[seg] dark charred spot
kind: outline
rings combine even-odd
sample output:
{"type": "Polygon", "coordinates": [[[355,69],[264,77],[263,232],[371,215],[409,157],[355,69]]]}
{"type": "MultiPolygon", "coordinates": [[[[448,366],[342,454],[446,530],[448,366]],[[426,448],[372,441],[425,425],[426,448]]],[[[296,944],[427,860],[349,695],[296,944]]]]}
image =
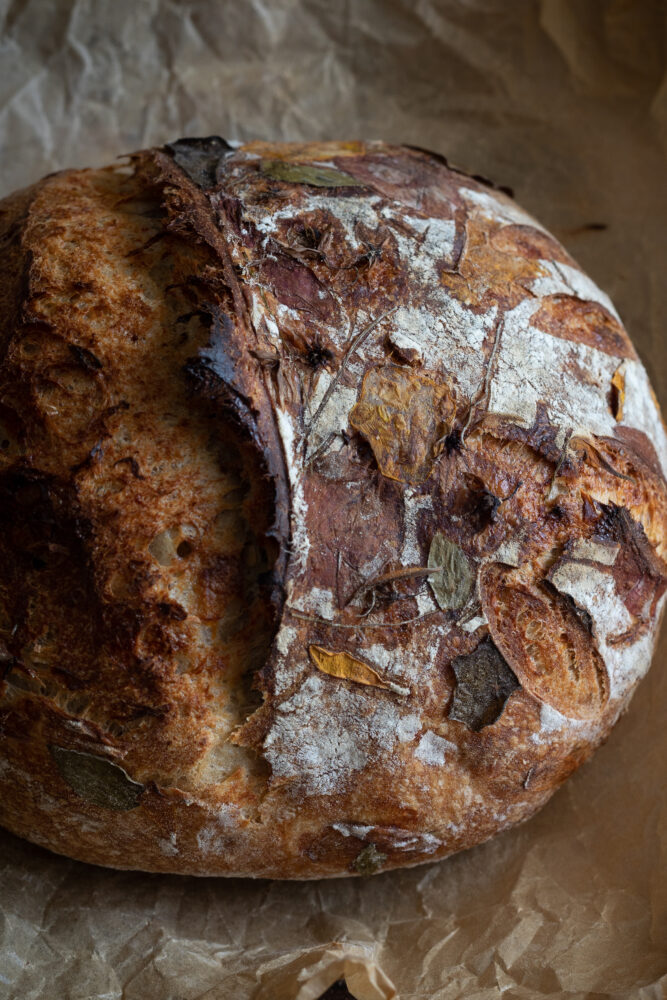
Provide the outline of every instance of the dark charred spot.
{"type": "Polygon", "coordinates": [[[487,528],[494,520],[496,513],[502,502],[500,498],[494,495],[486,486],[481,478],[468,474],[463,474],[462,480],[445,501],[445,507],[447,515],[465,523],[466,528],[474,534],[478,534],[487,528]]]}
{"type": "Polygon", "coordinates": [[[479,533],[490,525],[500,504],[501,500],[480,483],[471,490],[469,496],[469,506],[466,512],[474,532],[479,533]]]}
{"type": "Polygon", "coordinates": [[[537,402],[535,419],[529,431],[528,443],[539,453],[550,459],[560,459],[561,450],[556,443],[559,431],[558,427],[551,422],[545,402],[537,402]]]}
{"type": "Polygon", "coordinates": [[[582,516],[584,521],[590,524],[595,522],[598,520],[600,513],[600,509],[595,501],[590,498],[587,494],[582,494],[582,516]]]}
{"type": "Polygon", "coordinates": [[[81,462],[77,463],[70,467],[71,474],[75,474],[80,471],[89,468],[98,461],[100,460],[103,454],[103,449],[101,441],[98,441],[81,462]]]}
{"type": "Polygon", "coordinates": [[[290,248],[296,252],[304,251],[308,252],[319,251],[323,236],[322,231],[317,227],[301,223],[297,223],[289,229],[287,236],[290,248]]]}
{"type": "Polygon", "coordinates": [[[203,327],[210,328],[214,319],[210,311],[205,309],[197,309],[177,317],[175,322],[178,324],[183,324],[187,323],[196,316],[203,327]]]}
{"type": "Polygon", "coordinates": [[[103,367],[101,362],[92,351],[77,345],[69,344],[69,350],[83,369],[89,372],[99,371],[103,367]]]}
{"type": "Polygon", "coordinates": [[[600,438],[604,443],[617,452],[628,462],[630,454],[633,465],[640,462],[654,475],[662,479],[662,471],[660,461],[654,445],[645,433],[635,428],[627,427],[623,425],[617,425],[614,432],[614,439],[600,438]]]}
{"type": "Polygon", "coordinates": [[[455,452],[460,452],[462,447],[461,432],[459,428],[456,428],[445,436],[443,443],[444,451],[448,456],[455,452]]]}
{"type": "Polygon", "coordinates": [[[383,253],[384,247],[383,243],[378,244],[362,241],[363,251],[355,260],[352,266],[356,268],[365,267],[370,268],[375,263],[381,259],[383,253]]]}
{"type": "Polygon", "coordinates": [[[146,478],[141,473],[137,460],[133,457],[129,456],[118,460],[114,463],[114,467],[120,464],[127,464],[134,478],[142,480],[146,478]]]}
{"type": "Polygon", "coordinates": [[[305,359],[308,365],[315,370],[325,367],[333,358],[332,352],[317,341],[308,346],[306,350],[305,359]]]}
{"type": "Polygon", "coordinates": [[[472,179],[485,186],[505,194],[510,198],[514,198],[514,189],[508,185],[501,184],[497,184],[483,175],[479,174],[471,175],[472,179]]]}
{"type": "Polygon", "coordinates": [[[597,522],[595,534],[601,541],[623,542],[625,536],[629,534],[629,530],[630,516],[626,510],[614,504],[609,505],[601,504],[602,513],[597,522]]]}
{"type": "Polygon", "coordinates": [[[158,604],[158,610],[163,617],[174,621],[181,621],[187,619],[187,611],[181,606],[177,604],[166,602],[162,602],[158,604]]]}

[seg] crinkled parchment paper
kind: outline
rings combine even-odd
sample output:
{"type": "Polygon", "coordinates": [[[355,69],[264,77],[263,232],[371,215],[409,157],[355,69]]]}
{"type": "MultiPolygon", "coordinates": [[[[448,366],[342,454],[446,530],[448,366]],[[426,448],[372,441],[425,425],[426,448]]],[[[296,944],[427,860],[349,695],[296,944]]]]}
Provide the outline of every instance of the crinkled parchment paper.
{"type": "MultiPolygon", "coordinates": [[[[231,139],[386,138],[444,152],[455,164],[513,187],[520,202],[552,229],[615,301],[667,406],[666,153],[667,139],[666,6],[657,0],[163,0],[4,0],[0,89],[2,194],[64,166],[104,163],[122,152],[187,135],[221,134],[231,139]]],[[[665,998],[667,994],[667,648],[664,640],[653,667],[609,741],[534,820],[468,853],[438,864],[366,879],[297,884],[167,877],[102,870],[65,860],[1,832],[0,995],[4,998],[203,1000],[312,1000],[343,975],[357,1000],[475,998],[665,998]]]]}

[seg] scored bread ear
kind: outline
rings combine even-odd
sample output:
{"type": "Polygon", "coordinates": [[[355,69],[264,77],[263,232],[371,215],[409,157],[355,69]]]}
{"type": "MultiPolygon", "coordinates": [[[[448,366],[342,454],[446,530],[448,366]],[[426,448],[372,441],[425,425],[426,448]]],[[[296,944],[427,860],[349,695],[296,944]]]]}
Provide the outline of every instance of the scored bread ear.
{"type": "Polygon", "coordinates": [[[491,634],[525,690],[566,717],[577,719],[600,718],[609,698],[609,681],[604,661],[593,643],[592,621],[589,615],[577,607],[572,599],[561,594],[547,582],[525,582],[519,570],[499,564],[491,564],[482,571],[480,578],[481,605],[488,620],[491,634]]]}

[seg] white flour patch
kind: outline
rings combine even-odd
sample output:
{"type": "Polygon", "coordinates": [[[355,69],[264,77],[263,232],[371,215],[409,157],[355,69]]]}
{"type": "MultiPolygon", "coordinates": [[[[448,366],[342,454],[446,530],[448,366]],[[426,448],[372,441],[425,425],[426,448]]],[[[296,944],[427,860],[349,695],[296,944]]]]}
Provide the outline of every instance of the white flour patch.
{"type": "Polygon", "coordinates": [[[432,766],[440,766],[444,765],[446,758],[446,752],[451,752],[456,750],[456,746],[450,742],[429,730],[422,737],[415,751],[415,757],[425,763],[432,766]]]}
{"type": "Polygon", "coordinates": [[[645,370],[639,362],[628,360],[623,363],[621,370],[625,378],[625,394],[622,424],[642,431],[649,437],[656,449],[663,473],[667,478],[667,436],[664,425],[660,417],[656,400],[645,370]]]}
{"type": "Polygon", "coordinates": [[[488,412],[510,416],[527,428],[535,421],[538,402],[546,403],[551,421],[560,426],[561,444],[568,427],[575,433],[609,435],[613,434],[615,422],[608,405],[608,393],[611,380],[618,363],[616,359],[587,345],[558,339],[529,325],[528,320],[539,304],[536,300],[525,300],[514,309],[506,312],[490,390],[488,412]]]}
{"type": "Polygon", "coordinates": [[[464,188],[460,188],[459,194],[469,205],[481,210],[479,214],[507,224],[513,224],[528,225],[548,234],[541,224],[517,205],[510,201],[501,200],[498,196],[492,194],[464,188]]]}
{"type": "Polygon", "coordinates": [[[168,838],[158,838],[158,845],[162,853],[167,856],[176,856],[179,854],[179,850],[177,846],[177,836],[175,832],[170,833],[168,838]]]}
{"type": "Polygon", "coordinates": [[[634,619],[627,610],[616,590],[613,575],[588,565],[567,560],[553,574],[551,578],[553,584],[558,590],[571,596],[576,603],[591,615],[600,652],[605,662],[610,680],[610,698],[621,698],[629,686],[637,682],[649,668],[652,649],[652,635],[647,635],[626,647],[607,643],[609,638],[630,629],[634,619]]]}
{"type": "Polygon", "coordinates": [[[341,833],[343,836],[348,837],[352,836],[357,838],[364,839],[375,827],[359,824],[333,823],[332,828],[341,833]]]}
{"type": "Polygon", "coordinates": [[[388,343],[412,363],[421,362],[423,357],[421,345],[416,341],[399,330],[395,328],[387,337],[388,343]]]}
{"type": "Polygon", "coordinates": [[[519,565],[519,557],[521,546],[521,540],[517,537],[504,540],[491,556],[491,561],[497,562],[516,567],[519,565]]]}
{"type": "Polygon", "coordinates": [[[459,624],[462,630],[468,633],[472,633],[484,625],[488,624],[488,621],[485,615],[481,614],[459,624]]]}
{"type": "Polygon", "coordinates": [[[559,294],[573,295],[583,301],[589,301],[596,302],[603,306],[620,322],[620,318],[611,300],[589,277],[579,270],[565,263],[540,259],[539,264],[548,274],[532,282],[530,288],[535,295],[540,296],[559,294]]]}
{"type": "Polygon", "coordinates": [[[297,568],[304,569],[306,564],[310,547],[306,520],[308,508],[304,493],[302,474],[303,469],[301,461],[296,452],[294,431],[290,415],[285,411],[276,406],[275,411],[277,418],[278,426],[284,446],[289,477],[292,490],[291,502],[292,510],[292,550],[297,568]]]}
{"type": "Polygon", "coordinates": [[[198,831],[196,838],[198,847],[203,854],[216,854],[224,852],[226,845],[227,838],[219,828],[211,826],[205,826],[198,831]]]}
{"type": "Polygon", "coordinates": [[[402,743],[411,742],[414,738],[421,728],[421,721],[419,717],[415,715],[409,715],[399,719],[396,730],[396,736],[398,741],[402,743]]]}
{"type": "Polygon", "coordinates": [[[301,595],[297,598],[293,598],[291,604],[297,610],[317,615],[328,620],[333,620],[335,616],[334,597],[331,590],[317,587],[312,587],[309,591],[301,595]]]}
{"type": "MultiPolygon", "coordinates": [[[[392,229],[392,233],[397,243],[401,260],[409,268],[417,282],[421,284],[437,282],[439,278],[439,269],[452,261],[455,248],[456,226],[454,221],[434,218],[415,218],[402,213],[397,221],[408,225],[417,232],[419,238],[409,237],[397,229],[392,229]]],[[[389,214],[384,212],[387,218],[391,221],[389,214]]]]}
{"type": "Polygon", "coordinates": [[[357,248],[359,241],[356,231],[357,224],[362,223],[369,228],[376,229],[381,221],[376,208],[381,199],[379,197],[349,196],[342,198],[313,194],[299,205],[289,205],[285,208],[269,212],[263,211],[261,205],[245,206],[245,211],[262,234],[274,236],[280,228],[279,223],[284,220],[305,222],[309,213],[320,211],[327,212],[340,223],[344,230],[346,238],[353,248],[357,248]]]}
{"type": "Polygon", "coordinates": [[[550,706],[542,704],[540,710],[540,731],[531,735],[531,741],[538,744],[550,742],[550,738],[555,735],[563,735],[569,740],[578,737],[587,741],[595,738],[598,728],[596,724],[585,720],[576,720],[568,718],[550,706]]]}
{"type": "Polygon", "coordinates": [[[418,494],[408,486],[403,493],[404,513],[404,540],[401,553],[401,561],[404,566],[425,566],[424,557],[420,550],[417,535],[417,527],[418,515],[423,511],[433,511],[433,502],[431,496],[418,494]]]}
{"type": "Polygon", "coordinates": [[[294,779],[309,794],[332,794],[356,772],[374,760],[384,763],[390,762],[402,714],[389,698],[393,697],[377,690],[352,690],[333,679],[315,675],[307,678],[294,695],[280,705],[273,725],[265,740],[264,752],[275,777],[294,779]]]}
{"type": "Polygon", "coordinates": [[[362,579],[371,579],[378,575],[385,566],[395,555],[394,545],[385,538],[377,553],[369,560],[359,566],[359,572],[362,579]]]}
{"type": "Polygon", "coordinates": [[[284,656],[288,655],[291,646],[298,634],[298,630],[292,626],[281,625],[276,640],[276,646],[280,654],[284,656]]]}
{"type": "Polygon", "coordinates": [[[419,345],[427,373],[440,369],[456,383],[458,391],[468,398],[477,391],[484,374],[484,342],[493,325],[497,312],[495,305],[486,313],[478,315],[447,294],[444,289],[434,286],[433,291],[436,301],[436,308],[402,306],[394,313],[389,322],[401,334],[419,345]]]}
{"type": "Polygon", "coordinates": [[[309,445],[309,454],[313,453],[318,447],[332,435],[337,435],[348,429],[350,411],[357,402],[358,389],[354,387],[349,387],[338,384],[334,389],[326,404],[314,422],[313,419],[332,381],[332,377],[328,372],[322,371],[319,376],[315,385],[309,404],[308,422],[312,422],[309,445]]]}
{"type": "Polygon", "coordinates": [[[388,679],[400,684],[405,672],[404,670],[405,650],[390,650],[383,646],[378,644],[374,644],[364,651],[364,656],[368,658],[369,663],[375,667],[384,679],[388,679]]]}
{"type": "Polygon", "coordinates": [[[571,555],[573,559],[584,560],[588,560],[599,563],[606,566],[610,566],[614,564],[620,550],[620,546],[618,543],[606,544],[590,539],[577,539],[571,550],[571,555]]]}
{"type": "Polygon", "coordinates": [[[428,833],[417,833],[393,827],[383,827],[379,830],[377,827],[354,823],[334,823],[331,827],[346,837],[354,837],[364,840],[373,841],[373,834],[377,829],[377,839],[381,840],[382,844],[397,850],[421,850],[429,853],[435,851],[442,843],[435,835],[428,833]]]}

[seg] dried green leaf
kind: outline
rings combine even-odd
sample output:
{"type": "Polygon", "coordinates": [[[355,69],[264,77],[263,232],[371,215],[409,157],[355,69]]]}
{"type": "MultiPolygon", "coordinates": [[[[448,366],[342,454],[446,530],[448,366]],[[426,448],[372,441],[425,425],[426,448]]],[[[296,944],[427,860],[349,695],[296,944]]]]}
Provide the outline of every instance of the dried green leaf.
{"type": "Polygon", "coordinates": [[[429,576],[429,584],[441,609],[448,610],[462,608],[468,601],[474,587],[475,577],[474,569],[463,551],[459,546],[445,538],[440,532],[433,537],[429,552],[428,561],[428,568],[441,568],[442,572],[429,576]]]}
{"type": "Polygon", "coordinates": [[[382,866],[387,859],[387,855],[379,851],[374,844],[371,843],[364,848],[355,859],[352,864],[352,868],[361,875],[370,875],[376,873],[382,866]]]}
{"type": "Polygon", "coordinates": [[[123,768],[103,757],[52,745],[48,748],[61,776],[65,781],[80,797],[97,806],[118,811],[127,811],[138,807],[140,796],[144,789],[143,785],[131,779],[123,768]]]}
{"type": "Polygon", "coordinates": [[[272,179],[285,182],[305,184],[312,186],[323,187],[360,186],[360,182],[350,175],[329,167],[307,165],[278,160],[264,160],[261,165],[262,174],[272,179]]]}
{"type": "Polygon", "coordinates": [[[509,697],[520,685],[517,678],[491,639],[487,637],[469,654],[456,657],[452,664],[457,683],[449,715],[450,719],[462,722],[476,733],[499,718],[509,697]]]}

